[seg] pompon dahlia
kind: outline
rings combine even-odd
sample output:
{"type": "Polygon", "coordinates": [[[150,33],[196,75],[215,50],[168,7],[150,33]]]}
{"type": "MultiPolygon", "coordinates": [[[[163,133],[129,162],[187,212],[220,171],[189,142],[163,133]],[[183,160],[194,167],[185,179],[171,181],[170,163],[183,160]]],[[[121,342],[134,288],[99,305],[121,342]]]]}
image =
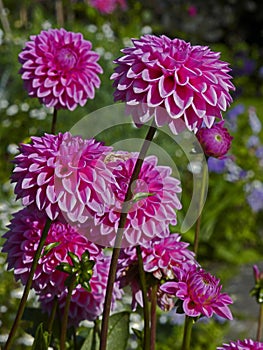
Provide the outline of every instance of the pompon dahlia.
{"type": "Polygon", "coordinates": [[[221,347],[217,347],[217,350],[263,350],[263,344],[262,342],[258,342],[251,339],[246,339],[242,341],[241,340],[233,341],[232,341],[228,344],[223,344],[223,346],[221,347]]]}
{"type": "MultiPolygon", "coordinates": [[[[93,321],[102,314],[107,284],[108,275],[110,263],[110,257],[102,256],[96,262],[93,268],[93,273],[89,282],[91,289],[91,293],[79,285],[74,289],[71,300],[69,314],[69,322],[68,326],[74,325],[77,326],[80,321],[85,320],[93,321]]],[[[54,296],[41,293],[39,299],[43,310],[49,313],[51,312],[53,301],[54,303],[54,296]]],[[[114,309],[116,300],[122,298],[122,292],[119,288],[119,283],[115,281],[112,298],[112,308],[114,309]]],[[[67,289],[65,289],[58,298],[60,313],[62,316],[64,308],[67,294],[67,289]]]]}
{"type": "MultiPolygon", "coordinates": [[[[194,258],[194,254],[187,248],[189,244],[185,242],[181,242],[181,236],[178,234],[172,234],[168,237],[162,238],[157,237],[152,240],[145,243],[140,246],[144,269],[148,275],[152,275],[159,280],[175,280],[179,274],[179,271],[187,265],[197,264],[194,258]]],[[[138,260],[135,246],[134,247],[123,249],[120,254],[117,275],[119,281],[122,287],[129,285],[131,286],[133,297],[133,306],[134,308],[137,302],[142,306],[142,297],[139,283],[138,268],[138,260]]],[[[170,296],[158,289],[158,303],[161,308],[167,310],[174,306],[174,302],[170,296]]]]}
{"type": "Polygon", "coordinates": [[[157,126],[169,125],[173,133],[178,133],[184,127],[196,132],[204,122],[207,127],[211,127],[216,117],[222,119],[221,110],[225,111],[232,100],[228,90],[235,88],[230,80],[228,63],[219,60],[220,54],[212,51],[206,46],[191,46],[191,44],[176,38],[172,40],[164,35],[159,37],[152,35],[145,35],[138,39],[132,40],[134,46],[122,49],[124,55],[113,62],[119,65],[111,77],[114,81],[113,85],[116,89],[114,95],[116,101],[126,102],[127,112],[132,114],[134,120],[137,125],[143,124],[154,117],[157,126]]]}
{"type": "Polygon", "coordinates": [[[220,280],[195,265],[192,265],[185,270],[181,269],[181,275],[178,282],[166,282],[159,288],[164,292],[168,294],[173,295],[183,301],[183,309],[186,315],[193,317],[197,317],[202,315],[208,317],[212,317],[213,313],[225,318],[232,320],[232,315],[228,305],[234,301],[225,293],[221,293],[222,286],[220,284],[220,280]]]}
{"type": "MultiPolygon", "coordinates": [[[[54,243],[54,247],[40,257],[34,276],[32,286],[38,294],[41,293],[57,296],[65,290],[64,282],[68,275],[55,269],[62,262],[71,262],[67,252],[72,252],[80,258],[83,253],[88,250],[92,260],[98,260],[102,254],[101,248],[90,242],[84,237],[75,231],[69,224],[55,220],[50,226],[44,248],[54,243]]],[[[8,269],[14,269],[14,275],[16,280],[21,280],[22,284],[26,284],[32,264],[33,259],[38,246],[39,241],[47,219],[45,213],[39,211],[34,207],[27,207],[14,214],[13,218],[9,227],[9,231],[3,235],[6,240],[1,251],[7,253],[7,257],[8,269]]]]}
{"type": "Polygon", "coordinates": [[[78,105],[84,106],[88,99],[93,99],[95,94],[95,88],[99,88],[100,84],[100,80],[97,74],[102,73],[102,68],[97,62],[99,58],[98,54],[91,50],[92,46],[91,42],[84,39],[81,33],[77,33],[69,32],[62,28],[60,29],[50,29],[47,31],[41,31],[41,33],[30,37],[31,40],[27,42],[24,49],[19,55],[19,60],[22,65],[20,71],[25,87],[28,92],[29,96],[39,98],[40,102],[49,107],[53,107],[57,109],[65,109],[74,110],[78,105]]]}
{"type": "Polygon", "coordinates": [[[56,219],[61,211],[66,211],[70,221],[75,221],[78,219],[84,222],[93,210],[103,211],[105,203],[113,201],[113,195],[111,199],[110,191],[107,186],[108,181],[113,181],[110,173],[103,161],[104,153],[108,152],[112,149],[93,139],[85,140],[78,136],[73,136],[68,132],[63,134],[59,133],[58,135],[46,134],[41,137],[31,137],[31,144],[20,144],[20,154],[15,157],[14,162],[16,164],[11,179],[15,184],[15,192],[17,199],[21,198],[24,207],[34,203],[39,210],[44,210],[52,221],[56,219]]]}
{"type": "MultiPolygon", "coordinates": [[[[133,196],[128,209],[127,216],[122,243],[122,247],[132,246],[146,242],[155,237],[163,237],[169,235],[169,224],[174,225],[177,223],[175,209],[181,209],[181,204],[177,196],[181,192],[180,181],[171,176],[171,168],[157,165],[157,158],[153,156],[149,156],[144,159],[138,178],[132,188],[133,196]]],[[[98,244],[112,246],[114,245],[116,234],[118,228],[120,216],[128,186],[138,155],[134,153],[121,152],[119,153],[111,153],[105,158],[108,168],[112,170],[113,176],[116,182],[112,184],[112,191],[115,197],[114,204],[109,206],[102,215],[98,212],[94,214],[95,223],[88,232],[88,238],[92,241],[98,244]]]]}
{"type": "Polygon", "coordinates": [[[233,137],[229,134],[228,129],[224,127],[224,121],[215,124],[210,128],[203,127],[198,130],[196,136],[202,147],[205,155],[217,158],[222,158],[226,155],[230,148],[233,137]]]}

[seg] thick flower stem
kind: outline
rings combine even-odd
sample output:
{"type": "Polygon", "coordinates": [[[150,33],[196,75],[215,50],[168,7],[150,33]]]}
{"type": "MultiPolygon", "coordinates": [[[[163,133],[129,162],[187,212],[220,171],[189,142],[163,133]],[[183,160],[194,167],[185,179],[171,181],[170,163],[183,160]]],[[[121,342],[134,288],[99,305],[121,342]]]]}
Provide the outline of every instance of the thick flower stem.
{"type": "Polygon", "coordinates": [[[102,323],[100,343],[100,350],[106,350],[109,319],[113,289],[117,269],[117,265],[120,252],[120,248],[128,211],[129,203],[132,198],[132,184],[138,177],[145,157],[155,133],[156,129],[154,122],[153,122],[149,129],[136,162],[129,184],[123,205],[118,228],[116,236],[115,243],[112,254],[108,280],[107,285],[105,299],[103,314],[102,323]]]}
{"type": "Polygon", "coordinates": [[[184,332],[183,337],[183,341],[181,350],[190,350],[191,335],[192,331],[193,322],[193,318],[190,318],[192,317],[186,315],[185,317],[184,332]]]}
{"type": "Polygon", "coordinates": [[[8,350],[11,349],[11,346],[13,342],[14,338],[25,308],[27,300],[32,284],[33,279],[41,253],[45,243],[46,239],[51,223],[51,222],[48,218],[47,220],[41,236],[37,249],[35,253],[31,268],[25,288],[18,309],[11,331],[10,331],[8,339],[5,345],[4,350],[8,350]]]}
{"type": "Polygon", "coordinates": [[[51,131],[52,134],[55,134],[57,119],[57,112],[58,112],[56,108],[54,108],[52,120],[51,131]]]}
{"type": "Polygon", "coordinates": [[[156,316],[157,298],[157,284],[156,284],[152,287],[151,294],[151,326],[150,333],[151,331],[150,341],[151,339],[150,346],[150,350],[155,350],[156,336],[156,320],[157,322],[156,316]]]}
{"type": "Polygon", "coordinates": [[[75,287],[76,277],[75,273],[74,275],[71,276],[71,280],[68,286],[68,291],[65,303],[64,311],[63,315],[61,328],[60,343],[60,350],[65,350],[66,348],[66,341],[67,331],[68,319],[70,304],[73,291],[75,287]]]}
{"type": "Polygon", "coordinates": [[[141,292],[142,290],[143,304],[144,325],[144,333],[143,350],[150,350],[150,339],[151,335],[150,330],[149,306],[147,295],[147,289],[145,272],[143,267],[143,263],[141,251],[140,246],[136,246],[136,249],[138,261],[138,266],[140,282],[141,292]]]}
{"type": "Polygon", "coordinates": [[[259,315],[258,319],[258,323],[257,334],[256,339],[259,343],[261,341],[261,337],[263,325],[263,303],[260,303],[259,315]]]}
{"type": "Polygon", "coordinates": [[[200,200],[199,205],[200,203],[199,211],[199,215],[196,223],[195,230],[194,242],[193,249],[196,259],[197,257],[198,249],[199,245],[199,241],[201,222],[201,217],[202,215],[201,210],[203,202],[204,202],[206,190],[205,192],[205,185],[207,181],[207,172],[204,166],[204,164],[202,164],[202,171],[201,175],[202,177],[200,193],[200,200]]]}

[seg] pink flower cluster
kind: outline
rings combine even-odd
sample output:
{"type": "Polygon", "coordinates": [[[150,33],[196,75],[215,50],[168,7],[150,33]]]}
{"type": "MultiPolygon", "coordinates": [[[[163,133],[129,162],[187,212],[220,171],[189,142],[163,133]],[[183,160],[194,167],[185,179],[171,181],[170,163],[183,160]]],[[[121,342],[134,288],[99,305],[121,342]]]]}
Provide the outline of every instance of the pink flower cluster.
{"type": "Polygon", "coordinates": [[[103,14],[110,14],[115,11],[118,6],[120,6],[121,9],[124,10],[128,7],[127,6],[126,0],[90,0],[90,5],[95,8],[100,12],[103,14]]]}
{"type": "Polygon", "coordinates": [[[229,344],[225,344],[221,347],[217,347],[217,350],[263,350],[263,344],[262,342],[258,342],[251,339],[245,339],[244,341],[238,340],[234,342],[235,341],[231,341],[229,344]]]}
{"type": "Polygon", "coordinates": [[[44,105],[58,109],[65,109],[74,110],[78,105],[84,106],[88,99],[93,99],[95,94],[95,88],[99,88],[100,84],[100,80],[97,74],[102,73],[102,68],[97,62],[99,58],[98,54],[91,50],[92,46],[90,41],[84,40],[82,33],[69,32],[62,28],[60,29],[50,29],[39,34],[30,37],[31,41],[27,42],[25,47],[19,55],[19,60],[22,65],[20,71],[26,89],[30,97],[37,97],[44,105]]]}
{"type": "Polygon", "coordinates": [[[221,111],[225,111],[232,100],[228,90],[234,89],[229,72],[228,64],[219,59],[220,54],[212,51],[206,46],[192,46],[188,43],[177,38],[171,39],[165,36],[144,35],[139,39],[132,40],[134,46],[123,49],[124,56],[119,58],[114,62],[119,65],[115,68],[115,72],[111,77],[114,81],[113,85],[116,89],[114,95],[116,101],[124,101],[127,106],[127,112],[132,114],[134,121],[137,125],[143,124],[153,118],[157,126],[162,126],[168,124],[173,133],[178,133],[185,127],[196,132],[204,124],[208,127],[212,126],[216,117],[222,119],[221,111]]]}
{"type": "MultiPolygon", "coordinates": [[[[101,314],[104,302],[109,266],[109,257],[105,256],[101,248],[90,242],[76,231],[68,224],[59,220],[55,220],[50,226],[42,255],[38,262],[37,268],[35,272],[32,285],[38,296],[44,310],[50,312],[55,298],[58,298],[59,308],[63,311],[67,290],[65,286],[65,281],[68,275],[65,273],[56,269],[60,263],[71,262],[67,252],[72,252],[80,258],[83,253],[88,250],[90,255],[90,259],[95,261],[93,272],[90,282],[91,292],[90,292],[78,285],[74,291],[70,307],[69,324],[77,324],[83,319],[93,320],[101,314]],[[51,244],[52,248],[48,249],[51,244]]],[[[8,269],[14,269],[15,278],[26,284],[33,260],[47,217],[44,212],[38,211],[35,207],[29,206],[16,213],[13,218],[10,225],[9,230],[4,236],[6,239],[2,251],[7,253],[8,269]]],[[[117,283],[114,284],[113,301],[122,296],[117,283]]]]}

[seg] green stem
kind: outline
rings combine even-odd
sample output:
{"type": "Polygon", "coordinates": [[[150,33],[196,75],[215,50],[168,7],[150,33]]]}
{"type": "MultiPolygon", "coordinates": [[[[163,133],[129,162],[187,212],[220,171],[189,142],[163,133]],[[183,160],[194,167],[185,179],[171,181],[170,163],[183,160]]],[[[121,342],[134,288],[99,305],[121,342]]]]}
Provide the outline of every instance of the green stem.
{"type": "Polygon", "coordinates": [[[138,268],[140,281],[140,285],[142,293],[143,301],[143,305],[144,325],[144,343],[143,350],[150,350],[150,339],[151,335],[150,330],[149,306],[147,294],[147,288],[145,272],[143,267],[143,263],[141,251],[140,246],[136,246],[136,249],[138,261],[138,268]]]}
{"type": "Polygon", "coordinates": [[[157,322],[156,316],[157,298],[157,284],[156,284],[152,287],[151,296],[151,335],[150,340],[151,338],[151,343],[150,350],[155,350],[156,336],[156,320],[157,322]]]}
{"type": "Polygon", "coordinates": [[[198,218],[196,222],[195,231],[194,242],[193,246],[193,250],[195,254],[196,259],[197,257],[197,255],[199,243],[200,230],[201,224],[201,219],[202,213],[201,215],[201,210],[205,195],[205,186],[207,179],[207,172],[203,164],[202,166],[202,172],[201,177],[202,175],[201,187],[200,200],[199,205],[200,203],[199,209],[199,213],[200,211],[198,218]]]}
{"type": "Polygon", "coordinates": [[[75,287],[76,277],[75,273],[74,275],[71,276],[71,280],[69,285],[68,287],[68,291],[65,304],[63,316],[62,321],[61,331],[60,340],[60,350],[65,350],[66,348],[66,341],[67,331],[68,319],[70,304],[73,291],[75,287]]]}
{"type": "Polygon", "coordinates": [[[186,315],[185,318],[184,330],[183,341],[181,350],[190,350],[191,335],[193,323],[193,319],[190,317],[186,315]]]}
{"type": "Polygon", "coordinates": [[[261,337],[263,324],[263,303],[260,303],[259,315],[258,319],[258,323],[257,334],[256,339],[259,343],[261,341],[261,337]]]}
{"type": "Polygon", "coordinates": [[[132,183],[138,178],[140,170],[147,152],[156,130],[155,124],[153,122],[149,129],[136,162],[131,178],[129,183],[122,210],[113,250],[112,255],[109,273],[107,284],[104,307],[103,314],[101,331],[100,346],[100,350],[106,350],[107,342],[108,329],[109,319],[111,304],[113,289],[117,269],[117,265],[120,252],[120,248],[125,225],[129,206],[133,195],[132,192],[132,183]]]}
{"type": "Polygon", "coordinates": [[[56,296],[54,299],[52,308],[50,316],[48,320],[47,329],[48,333],[51,334],[53,326],[57,311],[58,302],[58,298],[56,296]]]}
{"type": "Polygon", "coordinates": [[[17,311],[16,317],[15,319],[7,341],[5,345],[4,350],[8,350],[11,349],[11,346],[13,342],[15,335],[24,311],[29,293],[31,288],[34,275],[35,272],[37,267],[38,261],[41,255],[42,250],[44,246],[45,242],[51,223],[51,222],[48,218],[47,220],[41,236],[37,249],[35,253],[31,268],[25,288],[17,311]]]}
{"type": "Polygon", "coordinates": [[[51,131],[52,134],[55,134],[57,119],[57,110],[58,109],[54,108],[52,120],[51,131]]]}

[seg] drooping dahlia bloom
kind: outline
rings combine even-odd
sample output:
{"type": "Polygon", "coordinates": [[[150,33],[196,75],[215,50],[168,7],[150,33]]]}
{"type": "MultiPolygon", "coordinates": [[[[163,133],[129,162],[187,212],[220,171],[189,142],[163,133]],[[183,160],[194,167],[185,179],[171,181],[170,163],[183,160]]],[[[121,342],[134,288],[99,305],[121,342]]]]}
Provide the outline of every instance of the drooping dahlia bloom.
{"type": "MultiPolygon", "coordinates": [[[[145,243],[140,246],[144,269],[147,274],[153,276],[159,280],[173,280],[178,278],[181,269],[188,265],[197,264],[194,258],[194,253],[187,249],[189,244],[181,241],[181,236],[178,234],[172,234],[168,237],[162,238],[157,237],[152,240],[145,243]]],[[[123,249],[120,254],[117,276],[121,286],[122,287],[130,285],[133,296],[133,308],[135,308],[137,303],[142,304],[142,296],[139,283],[138,268],[138,260],[135,246],[133,247],[123,249]]],[[[158,292],[158,303],[161,308],[165,310],[171,309],[174,304],[171,297],[159,289],[158,292]]],[[[155,279],[155,283],[158,283],[155,279]]]]}
{"type": "Polygon", "coordinates": [[[179,39],[171,39],[163,35],[159,37],[152,35],[145,35],[138,39],[132,39],[134,46],[123,49],[124,56],[113,61],[118,65],[111,77],[114,81],[113,85],[116,89],[114,95],[116,101],[126,102],[127,112],[132,114],[134,120],[137,125],[143,124],[154,117],[157,126],[169,125],[173,133],[178,133],[185,126],[192,131],[197,131],[204,122],[207,127],[211,127],[216,117],[222,119],[221,111],[225,111],[232,99],[228,91],[235,88],[230,80],[228,63],[219,60],[220,53],[215,53],[205,46],[191,46],[191,44],[179,39]]]}
{"type": "MultiPolygon", "coordinates": [[[[48,233],[43,252],[39,260],[34,276],[32,286],[37,293],[53,296],[59,296],[65,289],[65,279],[69,276],[65,273],[55,269],[62,262],[71,262],[67,252],[72,252],[80,258],[87,249],[90,255],[90,259],[96,261],[102,256],[101,248],[90,242],[84,237],[78,233],[67,223],[56,220],[51,225],[48,233]],[[52,244],[56,244],[50,249],[45,252],[45,248],[52,244]]],[[[14,269],[14,275],[16,280],[21,280],[22,284],[26,284],[32,264],[33,259],[39,243],[47,218],[46,214],[38,211],[35,207],[27,207],[14,214],[14,216],[9,227],[9,231],[2,236],[6,239],[2,251],[7,253],[7,257],[8,269],[14,269]]]]}
{"type": "Polygon", "coordinates": [[[120,6],[121,9],[124,10],[128,7],[127,6],[126,0],[90,0],[90,5],[95,8],[100,12],[103,14],[109,14],[115,11],[118,6],[120,6]]]}
{"type": "Polygon", "coordinates": [[[199,129],[196,135],[198,140],[202,147],[205,154],[212,157],[218,158],[222,158],[226,155],[230,148],[233,137],[229,134],[228,129],[223,126],[224,122],[214,124],[211,128],[204,127],[199,129]]]}
{"type": "Polygon", "coordinates": [[[243,341],[239,340],[235,341],[232,341],[228,344],[223,344],[223,346],[221,347],[217,347],[217,350],[263,350],[263,343],[261,342],[254,341],[251,339],[246,339],[243,341]]]}
{"type": "Polygon", "coordinates": [[[19,60],[22,65],[20,71],[26,89],[30,97],[37,97],[44,105],[58,109],[65,109],[74,110],[78,105],[84,106],[88,99],[93,99],[95,94],[95,88],[99,88],[100,84],[100,80],[97,74],[102,73],[102,68],[97,62],[99,58],[98,54],[91,50],[92,46],[91,42],[84,40],[82,33],[69,32],[62,28],[60,29],[50,29],[47,31],[41,31],[41,33],[30,37],[31,40],[27,42],[24,49],[19,55],[19,60]]]}
{"type": "Polygon", "coordinates": [[[222,286],[220,284],[220,280],[195,265],[191,265],[190,267],[184,270],[181,270],[181,275],[178,282],[166,282],[159,288],[168,294],[173,295],[183,301],[183,309],[186,315],[193,317],[203,316],[212,317],[214,313],[224,318],[232,320],[232,315],[228,305],[234,301],[225,293],[221,293],[222,286]]]}
{"type": "Polygon", "coordinates": [[[253,288],[250,293],[250,295],[255,297],[257,302],[261,304],[262,302],[263,304],[263,272],[259,270],[258,266],[254,264],[253,268],[255,284],[253,288]]]}
{"type": "MultiPolygon", "coordinates": [[[[72,296],[70,305],[68,326],[74,325],[77,326],[80,321],[85,320],[93,321],[102,314],[107,284],[108,275],[110,263],[110,258],[103,255],[100,259],[96,260],[96,263],[93,268],[93,273],[89,283],[91,288],[90,292],[79,285],[74,289],[72,296]]],[[[39,301],[40,300],[42,309],[50,314],[54,300],[54,296],[49,294],[40,293],[39,301]]],[[[122,292],[119,288],[119,284],[116,282],[114,286],[112,298],[112,309],[114,309],[116,300],[121,298],[122,292]]],[[[58,298],[58,303],[61,315],[63,315],[67,292],[65,288],[58,298]]]]}
{"type": "Polygon", "coordinates": [[[107,202],[113,201],[113,197],[107,184],[111,182],[111,174],[103,161],[104,153],[108,152],[112,149],[93,139],[85,140],[78,136],[73,136],[68,132],[63,134],[59,133],[58,135],[46,134],[41,137],[31,137],[31,144],[20,144],[20,154],[15,157],[14,162],[16,164],[11,179],[15,184],[15,192],[17,199],[21,198],[24,206],[35,204],[39,210],[44,210],[50,218],[52,220],[56,219],[61,211],[66,211],[70,220],[76,221],[76,215],[80,221],[86,220],[92,210],[97,210],[102,211],[107,202]]]}
{"type": "MultiPolygon", "coordinates": [[[[153,156],[149,156],[144,159],[138,178],[132,186],[133,197],[129,204],[127,211],[127,217],[123,234],[122,247],[132,246],[146,242],[155,237],[164,237],[169,235],[169,224],[174,225],[177,223],[175,209],[181,209],[181,204],[177,196],[181,192],[180,181],[175,178],[171,177],[171,168],[157,165],[157,158],[153,156]]],[[[102,245],[114,246],[114,244],[122,209],[129,183],[138,155],[134,153],[121,152],[109,154],[105,159],[108,167],[111,171],[116,182],[112,184],[112,191],[115,197],[115,202],[106,209],[104,214],[94,213],[95,223],[88,232],[88,238],[92,241],[102,245]]]]}

